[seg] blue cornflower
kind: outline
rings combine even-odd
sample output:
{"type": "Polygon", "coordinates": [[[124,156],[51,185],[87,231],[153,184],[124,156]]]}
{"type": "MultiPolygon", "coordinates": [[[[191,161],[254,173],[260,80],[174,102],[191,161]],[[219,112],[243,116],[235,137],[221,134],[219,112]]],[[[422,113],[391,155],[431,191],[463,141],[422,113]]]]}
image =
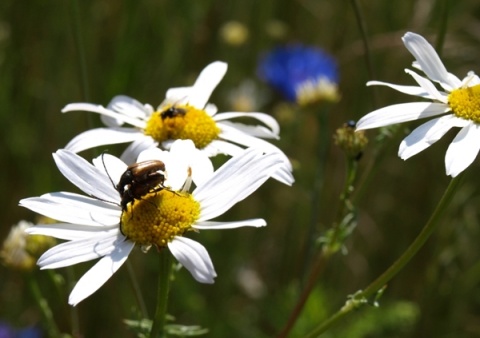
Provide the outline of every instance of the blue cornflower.
{"type": "Polygon", "coordinates": [[[296,102],[302,105],[323,100],[332,101],[338,100],[338,74],[337,65],[335,59],[317,47],[306,46],[299,44],[293,44],[276,48],[262,57],[258,67],[258,74],[263,80],[284,95],[287,100],[296,102]]]}
{"type": "Polygon", "coordinates": [[[4,322],[0,322],[0,338],[40,338],[43,336],[39,328],[33,327],[28,327],[21,329],[16,329],[9,325],[8,323],[4,322]]]}

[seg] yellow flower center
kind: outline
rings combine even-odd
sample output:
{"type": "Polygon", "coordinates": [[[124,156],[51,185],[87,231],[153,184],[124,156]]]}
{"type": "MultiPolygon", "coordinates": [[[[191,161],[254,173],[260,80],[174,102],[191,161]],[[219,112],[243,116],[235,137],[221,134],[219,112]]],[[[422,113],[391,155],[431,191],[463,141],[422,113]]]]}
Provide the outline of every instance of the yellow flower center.
{"type": "Polygon", "coordinates": [[[480,85],[475,85],[475,86],[463,88],[456,89],[451,92],[448,97],[448,103],[454,114],[455,115],[461,118],[471,120],[477,123],[480,123],[480,85]]]}
{"type": "Polygon", "coordinates": [[[121,230],[124,235],[135,243],[146,246],[155,245],[158,247],[164,247],[176,236],[181,236],[187,231],[192,230],[192,226],[198,218],[200,214],[200,206],[198,202],[194,200],[192,194],[175,192],[165,189],[158,192],[154,192],[146,194],[140,199],[129,203],[123,212],[121,218],[121,230]]]}
{"type": "Polygon", "coordinates": [[[145,130],[145,134],[150,136],[160,143],[167,140],[184,139],[191,139],[198,149],[202,149],[218,137],[220,130],[213,119],[203,110],[197,109],[188,105],[183,106],[169,106],[160,111],[155,112],[147,122],[145,130]]]}

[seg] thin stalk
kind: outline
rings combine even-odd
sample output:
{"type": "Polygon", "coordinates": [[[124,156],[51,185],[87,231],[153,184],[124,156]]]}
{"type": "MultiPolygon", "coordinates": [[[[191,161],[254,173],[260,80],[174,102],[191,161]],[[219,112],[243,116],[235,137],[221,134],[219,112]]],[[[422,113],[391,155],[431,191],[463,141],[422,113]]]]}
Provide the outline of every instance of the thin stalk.
{"type": "Polygon", "coordinates": [[[52,311],[47,300],[43,296],[40,290],[39,286],[37,282],[37,278],[31,276],[28,278],[29,286],[30,290],[36,301],[39,307],[46,322],[46,328],[49,337],[61,337],[60,332],[55,322],[52,311]]]}
{"type": "Polygon", "coordinates": [[[157,303],[154,317],[152,327],[150,334],[150,338],[166,337],[165,332],[165,325],[167,312],[168,298],[170,286],[170,281],[172,265],[173,261],[171,253],[168,250],[164,249],[159,253],[160,258],[159,271],[158,287],[157,294],[157,303]]]}
{"type": "Polygon", "coordinates": [[[126,263],[131,285],[139,308],[142,316],[144,318],[148,318],[148,312],[143,298],[142,293],[137,280],[136,275],[131,262],[130,260],[127,260],[126,263]]]}
{"type": "MultiPolygon", "coordinates": [[[[72,337],[78,337],[82,336],[81,332],[80,331],[79,316],[78,307],[72,306],[70,306],[71,326],[72,337]]],[[[67,284],[69,289],[71,290],[75,286],[76,280],[75,274],[73,266],[69,266],[66,268],[67,278],[67,284]]]]}
{"type": "Polygon", "coordinates": [[[451,7],[451,1],[449,0],[444,0],[443,2],[443,6],[441,15],[441,19],[435,48],[437,52],[440,57],[442,52],[446,34],[448,23],[448,19],[451,7]]]}
{"type": "Polygon", "coordinates": [[[347,158],[347,165],[345,185],[339,199],[341,203],[333,227],[333,233],[330,242],[325,244],[325,246],[323,250],[319,252],[310,271],[310,274],[302,292],[295,305],[285,326],[279,334],[278,337],[283,338],[287,337],[300,315],[310,295],[316,284],[319,277],[324,270],[330,258],[336,251],[338,237],[341,230],[340,225],[345,215],[346,210],[351,210],[349,198],[353,190],[353,184],[355,180],[358,165],[354,159],[347,158]]]}
{"type": "Polygon", "coordinates": [[[88,102],[90,99],[90,92],[88,82],[88,76],[84,44],[83,39],[81,23],[82,22],[80,13],[80,9],[78,0],[72,0],[72,5],[73,29],[75,44],[77,49],[80,73],[80,79],[82,94],[82,99],[88,102]]]}
{"type": "Polygon", "coordinates": [[[301,275],[303,281],[308,263],[311,259],[314,241],[310,239],[313,239],[314,230],[318,223],[321,206],[321,193],[323,189],[324,181],[325,165],[327,158],[327,150],[329,145],[330,135],[328,131],[327,113],[327,109],[324,108],[319,110],[316,114],[318,123],[317,152],[317,160],[311,199],[311,214],[306,236],[308,243],[307,251],[305,253],[305,258],[304,260],[305,264],[301,275]]]}
{"type": "Polygon", "coordinates": [[[452,179],[445,192],[427,223],[417,237],[401,256],[381,275],[375,280],[364,290],[357,293],[337,312],[309,333],[306,337],[316,337],[338,322],[353,310],[364,304],[368,303],[368,299],[376,294],[395,276],[400,272],[403,268],[415,255],[419,251],[436,228],[440,220],[451,201],[461,181],[462,173],[460,175],[452,179]]]}
{"type": "MultiPolygon", "coordinates": [[[[375,79],[375,75],[372,57],[371,56],[371,50],[368,37],[366,24],[366,20],[365,20],[359,4],[357,0],[351,0],[351,4],[353,8],[354,12],[361,35],[365,51],[365,58],[369,79],[371,80],[375,79]]],[[[376,89],[374,88],[372,89],[373,103],[374,107],[376,107],[377,100],[376,89]]]]}

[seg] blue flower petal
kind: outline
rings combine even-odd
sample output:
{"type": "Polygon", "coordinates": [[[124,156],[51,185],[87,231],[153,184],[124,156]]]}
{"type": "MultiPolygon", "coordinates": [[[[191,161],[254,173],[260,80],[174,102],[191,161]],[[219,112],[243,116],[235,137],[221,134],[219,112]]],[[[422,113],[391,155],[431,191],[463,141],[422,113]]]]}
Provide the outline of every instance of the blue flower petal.
{"type": "Polygon", "coordinates": [[[326,80],[334,84],[338,84],[338,74],[337,65],[335,59],[318,47],[305,46],[300,44],[294,44],[276,48],[262,57],[258,67],[258,74],[261,79],[278,91],[288,100],[293,102],[297,101],[297,90],[306,83],[310,82],[315,83],[321,79],[326,80]]]}

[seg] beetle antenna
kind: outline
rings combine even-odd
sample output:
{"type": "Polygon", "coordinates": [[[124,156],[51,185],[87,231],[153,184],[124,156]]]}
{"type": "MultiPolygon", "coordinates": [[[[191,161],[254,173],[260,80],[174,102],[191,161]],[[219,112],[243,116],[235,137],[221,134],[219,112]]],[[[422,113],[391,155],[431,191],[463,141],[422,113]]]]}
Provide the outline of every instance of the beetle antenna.
{"type": "Polygon", "coordinates": [[[113,181],[107,170],[104,160],[104,158],[105,152],[103,152],[101,156],[102,156],[102,163],[105,171],[113,187],[114,187],[117,191],[116,186],[113,181]]]}

